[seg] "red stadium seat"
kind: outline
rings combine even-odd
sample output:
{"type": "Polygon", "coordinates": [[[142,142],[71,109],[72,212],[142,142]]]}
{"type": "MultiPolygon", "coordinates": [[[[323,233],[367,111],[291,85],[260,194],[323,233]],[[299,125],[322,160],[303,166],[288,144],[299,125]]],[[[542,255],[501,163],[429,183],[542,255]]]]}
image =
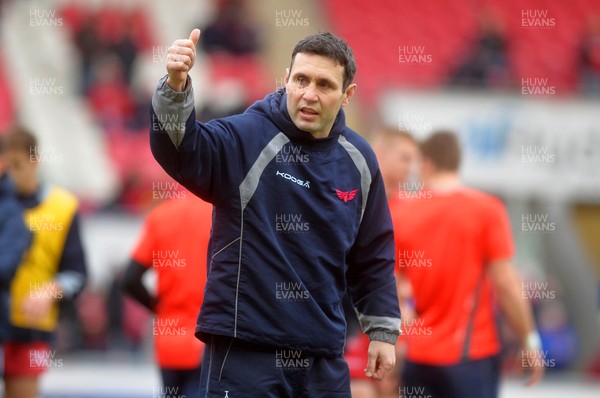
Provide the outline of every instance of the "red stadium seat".
{"type": "Polygon", "coordinates": [[[5,74],[4,66],[2,58],[0,56],[0,132],[2,132],[9,126],[14,122],[14,115],[15,111],[12,93],[9,84],[7,77],[5,74]]]}
{"type": "Polygon", "coordinates": [[[369,101],[376,98],[378,90],[387,89],[392,87],[441,85],[469,51],[471,43],[477,39],[479,13],[491,9],[505,28],[509,46],[508,52],[509,64],[514,66],[515,84],[519,85],[521,76],[546,76],[565,92],[572,92],[578,86],[577,53],[583,30],[581,22],[589,15],[600,13],[600,3],[593,0],[578,0],[570,2],[538,2],[527,0],[489,0],[473,3],[473,9],[465,8],[464,1],[452,0],[441,2],[417,2],[406,0],[380,0],[375,7],[370,3],[357,0],[323,0],[324,13],[330,17],[332,27],[349,42],[354,49],[359,67],[358,79],[361,84],[360,95],[369,101]],[[398,65],[398,47],[403,44],[422,46],[436,60],[430,64],[398,65]],[[547,11],[549,16],[556,19],[557,28],[541,29],[529,28],[522,26],[522,11],[535,9],[547,11]]]}

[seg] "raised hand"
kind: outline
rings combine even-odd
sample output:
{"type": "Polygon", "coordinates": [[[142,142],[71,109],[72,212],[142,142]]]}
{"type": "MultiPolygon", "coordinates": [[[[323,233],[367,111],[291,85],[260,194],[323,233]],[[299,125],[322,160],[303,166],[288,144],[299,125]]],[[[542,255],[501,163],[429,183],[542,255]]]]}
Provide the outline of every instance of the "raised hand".
{"type": "Polygon", "coordinates": [[[188,74],[195,62],[196,54],[196,46],[201,33],[199,29],[193,29],[188,39],[181,39],[174,41],[172,45],[168,49],[166,66],[168,74],[167,84],[176,91],[184,91],[188,74]]]}

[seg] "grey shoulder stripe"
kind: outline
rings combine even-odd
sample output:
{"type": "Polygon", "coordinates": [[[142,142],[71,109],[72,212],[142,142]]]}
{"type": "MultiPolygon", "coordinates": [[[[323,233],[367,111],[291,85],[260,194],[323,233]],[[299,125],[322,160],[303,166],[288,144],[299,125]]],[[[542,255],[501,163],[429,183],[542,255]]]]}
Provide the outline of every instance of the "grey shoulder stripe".
{"type": "Polygon", "coordinates": [[[395,333],[401,333],[401,320],[398,318],[387,317],[381,316],[376,316],[363,314],[356,310],[355,307],[355,311],[359,320],[362,329],[365,334],[373,330],[377,329],[381,329],[389,331],[395,333]]]}
{"type": "Polygon", "coordinates": [[[343,148],[347,151],[361,175],[362,210],[361,211],[361,222],[365,211],[371,183],[372,179],[371,173],[365,158],[360,151],[343,136],[340,134],[338,141],[343,148]]]}
{"type": "MultiPolygon", "coordinates": [[[[152,122],[157,123],[169,136],[174,145],[178,148],[184,137],[186,122],[193,110],[194,106],[194,101],[193,90],[190,83],[190,88],[184,92],[176,92],[169,87],[166,82],[168,76],[164,76],[157,83],[152,99],[152,106],[157,119],[152,122]]],[[[154,133],[158,130],[157,126],[151,126],[154,133]]]]}
{"type": "Polygon", "coordinates": [[[265,146],[252,166],[239,187],[242,213],[256,191],[261,176],[267,166],[277,154],[281,147],[288,143],[289,139],[281,131],[265,146]]]}

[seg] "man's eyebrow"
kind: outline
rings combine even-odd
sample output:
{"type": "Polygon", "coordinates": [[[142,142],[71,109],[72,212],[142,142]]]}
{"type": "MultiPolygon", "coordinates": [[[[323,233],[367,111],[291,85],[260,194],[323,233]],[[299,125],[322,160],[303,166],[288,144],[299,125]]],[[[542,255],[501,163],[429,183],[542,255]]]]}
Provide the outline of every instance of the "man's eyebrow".
{"type": "MultiPolygon", "coordinates": [[[[317,83],[322,83],[324,82],[329,84],[333,86],[337,86],[338,85],[334,80],[324,77],[320,77],[316,79],[317,83]]],[[[308,75],[303,72],[295,72],[292,77],[294,78],[298,78],[300,77],[308,79],[309,77],[308,75]]]]}
{"type": "Polygon", "coordinates": [[[301,77],[305,78],[309,77],[303,72],[296,72],[292,74],[292,77],[295,78],[301,77]]]}
{"type": "Polygon", "coordinates": [[[335,81],[328,78],[318,78],[317,81],[319,83],[327,83],[333,86],[337,86],[337,83],[335,81]]]}

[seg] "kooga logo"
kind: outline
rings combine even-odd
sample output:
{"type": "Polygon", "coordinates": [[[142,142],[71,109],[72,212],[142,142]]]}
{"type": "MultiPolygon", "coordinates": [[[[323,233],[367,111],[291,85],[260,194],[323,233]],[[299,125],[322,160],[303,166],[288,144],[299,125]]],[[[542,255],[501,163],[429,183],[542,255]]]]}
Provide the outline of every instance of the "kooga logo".
{"type": "Polygon", "coordinates": [[[280,176],[297,184],[304,187],[309,188],[310,188],[310,182],[308,181],[304,181],[293,176],[287,173],[283,173],[278,170],[276,172],[276,176],[280,176]]]}

